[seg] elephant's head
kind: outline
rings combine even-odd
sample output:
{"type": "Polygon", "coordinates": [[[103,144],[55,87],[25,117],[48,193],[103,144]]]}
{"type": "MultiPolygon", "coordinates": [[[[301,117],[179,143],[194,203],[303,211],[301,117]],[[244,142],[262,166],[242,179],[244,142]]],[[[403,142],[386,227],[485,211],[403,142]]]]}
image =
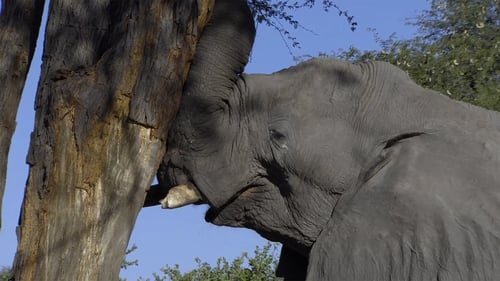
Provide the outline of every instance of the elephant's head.
{"type": "Polygon", "coordinates": [[[164,202],[165,207],[176,207],[188,203],[205,203],[210,205],[205,219],[213,224],[251,228],[266,238],[284,243],[281,262],[306,266],[311,248],[332,217],[343,195],[366,182],[387,164],[388,150],[397,143],[424,134],[430,126],[439,127],[441,117],[451,113],[442,98],[428,98],[428,92],[416,86],[402,71],[383,63],[352,64],[332,59],[316,59],[270,75],[246,75],[242,73],[251,49],[255,33],[253,18],[245,0],[217,0],[211,21],[204,31],[191,67],[180,110],[169,135],[168,152],[159,171],[160,185],[173,187],[164,202]]]}
{"type": "MultiPolygon", "coordinates": [[[[339,170],[340,177],[335,177],[328,169],[345,169],[343,165],[327,167],[318,162],[318,157],[324,155],[324,151],[313,149],[320,142],[326,149],[335,148],[339,152],[342,145],[347,145],[349,131],[340,132],[346,138],[333,140],[334,132],[317,134],[318,122],[330,122],[325,119],[320,120],[313,96],[304,95],[301,100],[291,100],[289,91],[294,87],[312,87],[317,81],[304,82],[297,80],[301,73],[296,73],[295,84],[288,76],[294,74],[285,72],[272,76],[247,76],[242,74],[252,46],[255,33],[253,19],[245,1],[216,1],[212,19],[204,32],[192,64],[181,107],[170,133],[167,156],[161,169],[160,181],[167,186],[181,185],[190,187],[211,207],[206,215],[206,220],[215,224],[252,228],[268,239],[285,243],[305,256],[333,209],[337,198],[353,175],[339,170]]],[[[341,151],[342,161],[350,161],[341,151]]]]}

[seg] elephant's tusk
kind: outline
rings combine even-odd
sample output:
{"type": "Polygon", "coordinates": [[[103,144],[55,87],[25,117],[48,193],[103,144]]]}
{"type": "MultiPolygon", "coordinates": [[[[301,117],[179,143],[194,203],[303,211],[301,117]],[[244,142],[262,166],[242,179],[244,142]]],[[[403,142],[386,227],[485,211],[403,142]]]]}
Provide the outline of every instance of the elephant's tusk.
{"type": "Polygon", "coordinates": [[[160,200],[160,203],[164,209],[169,209],[178,208],[187,205],[195,203],[201,200],[201,197],[197,191],[192,186],[187,184],[182,184],[184,185],[179,185],[172,188],[168,191],[167,195],[164,199],[160,200]]]}

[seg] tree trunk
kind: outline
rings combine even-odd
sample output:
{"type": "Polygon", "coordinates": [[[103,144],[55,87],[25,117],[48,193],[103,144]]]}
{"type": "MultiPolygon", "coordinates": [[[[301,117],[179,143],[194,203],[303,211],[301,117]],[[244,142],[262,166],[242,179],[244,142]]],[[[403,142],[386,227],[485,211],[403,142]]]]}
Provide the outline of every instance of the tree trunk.
{"type": "Polygon", "coordinates": [[[34,52],[38,35],[43,10],[44,0],[20,0],[16,1],[2,1],[2,11],[0,17],[0,125],[0,228],[1,226],[1,218],[2,202],[5,186],[8,155],[12,136],[16,125],[16,115],[25,81],[34,52]]]}
{"type": "Polygon", "coordinates": [[[180,0],[95,0],[91,1],[71,0],[52,0],[46,32],[41,81],[37,92],[35,131],[32,136],[28,160],[30,170],[20,222],[19,243],[14,265],[15,280],[117,280],[120,267],[134,223],[165,151],[167,132],[178,108],[182,88],[201,28],[206,24],[212,1],[180,0]]]}

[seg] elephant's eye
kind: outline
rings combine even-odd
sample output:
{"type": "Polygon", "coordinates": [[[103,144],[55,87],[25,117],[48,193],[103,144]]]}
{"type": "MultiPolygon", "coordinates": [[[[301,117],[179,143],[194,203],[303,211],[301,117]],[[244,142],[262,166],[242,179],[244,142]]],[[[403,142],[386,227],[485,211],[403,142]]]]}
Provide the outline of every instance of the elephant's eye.
{"type": "Polygon", "coordinates": [[[286,141],[287,138],[286,135],[274,129],[269,129],[269,134],[274,144],[281,148],[287,148],[286,141]]]}

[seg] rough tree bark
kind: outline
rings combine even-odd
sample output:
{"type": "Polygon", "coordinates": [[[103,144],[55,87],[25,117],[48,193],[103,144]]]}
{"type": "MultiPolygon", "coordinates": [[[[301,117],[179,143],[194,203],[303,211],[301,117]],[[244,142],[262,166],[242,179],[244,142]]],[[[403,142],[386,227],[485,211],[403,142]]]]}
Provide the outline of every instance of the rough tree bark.
{"type": "Polygon", "coordinates": [[[12,136],[16,125],[16,115],[25,81],[34,52],[43,10],[44,0],[20,0],[16,1],[2,1],[2,11],[0,15],[0,123],[0,228],[1,226],[1,218],[2,202],[5,186],[8,155],[12,136]]]}
{"type": "Polygon", "coordinates": [[[32,136],[28,160],[30,170],[20,222],[19,243],[14,263],[15,280],[117,280],[120,266],[135,221],[165,150],[168,129],[178,107],[182,88],[201,28],[206,24],[214,0],[140,0],[52,0],[50,4],[49,21],[46,30],[42,72],[35,105],[36,111],[35,131],[32,136]]]}

